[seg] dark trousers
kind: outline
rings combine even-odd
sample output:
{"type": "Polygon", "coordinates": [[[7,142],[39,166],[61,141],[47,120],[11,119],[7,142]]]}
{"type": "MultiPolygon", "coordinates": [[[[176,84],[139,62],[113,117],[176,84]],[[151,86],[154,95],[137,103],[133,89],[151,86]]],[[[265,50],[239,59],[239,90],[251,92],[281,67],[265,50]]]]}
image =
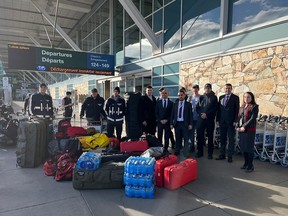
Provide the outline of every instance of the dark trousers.
{"type": "Polygon", "coordinates": [[[175,152],[180,152],[181,146],[182,148],[182,142],[184,137],[184,147],[188,146],[187,145],[188,139],[188,134],[189,136],[188,131],[189,131],[187,127],[186,129],[184,122],[177,122],[174,128],[175,130],[176,141],[175,152]]]}
{"type": "Polygon", "coordinates": [[[214,148],[214,132],[215,124],[214,119],[204,119],[206,120],[200,119],[202,120],[198,120],[197,130],[198,148],[198,153],[201,155],[203,155],[204,142],[205,138],[205,130],[206,130],[208,141],[208,155],[210,155],[212,156],[214,148]]]}
{"type": "Polygon", "coordinates": [[[146,134],[155,135],[156,131],[156,119],[155,121],[153,120],[151,121],[146,121],[147,125],[148,126],[143,126],[142,129],[142,131],[146,133],[146,134]]]}
{"type": "Polygon", "coordinates": [[[228,157],[232,157],[233,153],[234,153],[235,141],[235,128],[231,122],[230,124],[223,122],[225,123],[221,123],[220,121],[220,138],[221,142],[220,153],[223,157],[224,156],[226,155],[227,137],[228,134],[228,152],[227,150],[228,157]]]}
{"type": "Polygon", "coordinates": [[[122,128],[123,130],[122,126],[122,123],[118,123],[116,124],[111,122],[107,122],[107,129],[108,137],[113,137],[114,133],[114,128],[116,128],[116,137],[119,139],[117,140],[121,140],[122,128]]]}
{"type": "Polygon", "coordinates": [[[165,123],[167,124],[161,124],[160,121],[157,125],[158,130],[157,134],[158,136],[158,140],[161,141],[162,144],[163,142],[162,143],[163,131],[165,131],[164,136],[164,148],[167,150],[169,146],[169,139],[171,130],[170,127],[170,122],[165,123]]]}

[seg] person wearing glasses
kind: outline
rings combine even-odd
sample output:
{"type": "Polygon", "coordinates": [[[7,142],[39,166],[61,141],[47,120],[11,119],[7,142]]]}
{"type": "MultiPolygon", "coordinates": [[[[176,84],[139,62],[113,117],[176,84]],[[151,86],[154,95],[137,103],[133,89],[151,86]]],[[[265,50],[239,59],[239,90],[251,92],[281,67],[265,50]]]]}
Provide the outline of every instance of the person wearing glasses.
{"type": "Polygon", "coordinates": [[[175,129],[176,142],[175,151],[175,155],[179,155],[182,144],[183,138],[184,140],[184,148],[186,149],[187,147],[189,135],[189,131],[192,130],[193,118],[192,108],[190,103],[185,100],[186,94],[186,92],[182,89],[181,88],[178,92],[178,98],[175,102],[173,106],[171,115],[170,120],[171,129],[175,129]]]}
{"type": "Polygon", "coordinates": [[[39,92],[32,95],[31,96],[29,102],[29,111],[30,115],[42,118],[52,118],[53,116],[53,104],[52,97],[46,93],[47,89],[48,89],[46,84],[45,83],[41,83],[39,87],[39,92]]]}

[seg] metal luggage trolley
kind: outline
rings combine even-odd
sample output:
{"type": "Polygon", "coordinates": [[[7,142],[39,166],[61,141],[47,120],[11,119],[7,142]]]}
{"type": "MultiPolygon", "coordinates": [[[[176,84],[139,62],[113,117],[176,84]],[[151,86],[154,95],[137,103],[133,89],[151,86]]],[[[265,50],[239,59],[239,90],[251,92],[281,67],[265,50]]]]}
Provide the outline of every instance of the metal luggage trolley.
{"type": "Polygon", "coordinates": [[[261,113],[257,119],[257,124],[255,137],[254,146],[254,158],[260,157],[263,150],[263,146],[264,130],[265,126],[268,116],[266,115],[261,115],[261,113]]]}
{"type": "Polygon", "coordinates": [[[220,128],[219,124],[218,127],[215,123],[214,138],[214,148],[219,149],[221,144],[220,133],[220,128]]]}
{"type": "Polygon", "coordinates": [[[274,145],[275,132],[275,128],[278,123],[279,119],[279,116],[269,116],[265,122],[264,127],[263,146],[262,151],[259,158],[262,162],[263,161],[269,160],[270,162],[272,161],[272,157],[274,145]]]}
{"type": "MultiPolygon", "coordinates": [[[[97,132],[102,133],[107,133],[107,121],[103,119],[99,120],[101,121],[87,121],[87,125],[88,129],[90,127],[94,127],[97,132]]],[[[82,125],[82,123],[80,120],[80,125],[82,125]]]]}
{"type": "Polygon", "coordinates": [[[282,159],[280,161],[281,166],[286,167],[288,167],[288,128],[287,130],[286,139],[284,153],[282,159]]]}
{"type": "Polygon", "coordinates": [[[281,117],[281,118],[276,125],[275,130],[275,136],[274,140],[273,151],[270,161],[270,163],[275,164],[281,161],[283,157],[286,143],[287,131],[287,126],[288,126],[287,122],[287,118],[283,117],[281,117]]]}

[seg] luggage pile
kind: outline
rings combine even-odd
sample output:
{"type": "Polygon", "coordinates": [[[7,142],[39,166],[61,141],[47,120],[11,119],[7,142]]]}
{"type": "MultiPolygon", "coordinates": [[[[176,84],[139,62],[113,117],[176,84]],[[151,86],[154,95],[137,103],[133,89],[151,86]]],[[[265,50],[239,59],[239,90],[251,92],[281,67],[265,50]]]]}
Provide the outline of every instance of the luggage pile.
{"type": "Polygon", "coordinates": [[[153,158],[135,157],[129,157],[125,162],[124,173],[125,195],[129,197],[143,198],[147,198],[151,199],[154,198],[155,190],[155,183],[154,185],[155,179],[154,175],[155,165],[155,159],[153,158]]]}

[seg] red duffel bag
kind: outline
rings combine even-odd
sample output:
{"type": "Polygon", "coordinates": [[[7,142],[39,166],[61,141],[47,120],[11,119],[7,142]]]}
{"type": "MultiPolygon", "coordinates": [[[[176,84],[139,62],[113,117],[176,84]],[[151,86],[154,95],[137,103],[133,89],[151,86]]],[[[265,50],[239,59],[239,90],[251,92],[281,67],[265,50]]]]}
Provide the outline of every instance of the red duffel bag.
{"type": "Polygon", "coordinates": [[[120,144],[120,152],[125,152],[123,153],[128,152],[128,153],[131,152],[143,152],[147,150],[148,148],[148,142],[145,140],[138,141],[140,140],[136,141],[132,141],[122,142],[120,144]]]}
{"type": "Polygon", "coordinates": [[[76,126],[71,127],[67,128],[67,129],[66,133],[68,137],[74,137],[78,136],[87,135],[87,131],[82,127],[76,126]]]}

